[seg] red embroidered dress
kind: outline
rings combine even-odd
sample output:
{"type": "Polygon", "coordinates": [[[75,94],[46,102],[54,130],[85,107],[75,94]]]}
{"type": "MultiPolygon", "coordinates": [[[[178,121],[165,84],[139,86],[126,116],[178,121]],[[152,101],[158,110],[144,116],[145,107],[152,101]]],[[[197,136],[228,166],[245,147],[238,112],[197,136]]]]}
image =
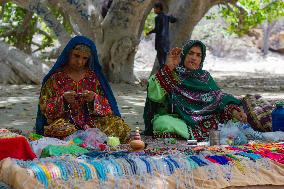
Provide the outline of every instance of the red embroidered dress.
{"type": "Polygon", "coordinates": [[[97,78],[94,72],[89,70],[86,74],[84,78],[77,82],[75,81],[62,71],[59,71],[52,75],[45,84],[41,92],[40,101],[40,106],[42,111],[47,118],[49,124],[60,118],[64,118],[72,123],[79,129],[85,129],[86,125],[94,127],[94,122],[95,116],[100,117],[113,114],[111,108],[107,99],[104,95],[103,91],[97,78]],[[79,95],[77,96],[74,104],[69,104],[64,100],[63,95],[66,92],[71,90],[74,91],[79,95]],[[94,102],[90,103],[86,103],[83,99],[80,94],[81,94],[86,90],[95,92],[94,102]]]}

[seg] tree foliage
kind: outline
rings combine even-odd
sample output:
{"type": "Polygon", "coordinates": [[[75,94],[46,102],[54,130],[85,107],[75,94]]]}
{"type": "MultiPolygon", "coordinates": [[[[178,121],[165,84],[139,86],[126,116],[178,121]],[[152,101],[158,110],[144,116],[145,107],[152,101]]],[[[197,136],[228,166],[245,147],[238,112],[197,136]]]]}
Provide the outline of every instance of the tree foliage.
{"type": "Polygon", "coordinates": [[[221,16],[224,18],[227,24],[227,28],[226,28],[228,32],[237,34],[241,36],[246,33],[251,29],[261,24],[265,21],[271,22],[280,18],[284,16],[284,1],[280,0],[240,0],[235,4],[230,4],[222,5],[220,11],[221,16]]]}
{"type": "Polygon", "coordinates": [[[155,14],[152,10],[149,15],[148,15],[146,20],[145,22],[144,29],[144,33],[148,33],[150,31],[154,28],[154,22],[155,14]]]}
{"type": "MultiPolygon", "coordinates": [[[[0,36],[5,42],[18,48],[28,54],[34,53],[38,51],[44,51],[48,47],[52,47],[56,41],[56,37],[51,30],[46,24],[43,19],[36,14],[27,10],[22,8],[15,4],[10,2],[6,2],[8,3],[3,3],[0,7],[1,12],[0,19],[1,24],[0,29],[0,36]],[[35,35],[40,40],[40,44],[39,41],[34,39],[35,35]]],[[[50,7],[51,11],[55,16],[63,25],[67,32],[71,33],[71,28],[70,24],[67,19],[63,17],[62,13],[54,7],[50,7]]]]}

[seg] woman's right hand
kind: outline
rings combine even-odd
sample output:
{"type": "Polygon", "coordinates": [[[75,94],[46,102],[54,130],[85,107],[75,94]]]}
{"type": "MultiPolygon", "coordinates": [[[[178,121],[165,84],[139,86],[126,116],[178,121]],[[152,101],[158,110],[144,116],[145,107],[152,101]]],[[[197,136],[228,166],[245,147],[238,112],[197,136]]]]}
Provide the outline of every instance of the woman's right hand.
{"type": "Polygon", "coordinates": [[[63,94],[64,99],[70,104],[73,104],[75,102],[76,92],[71,90],[72,91],[68,91],[63,94]]]}
{"type": "Polygon", "coordinates": [[[167,59],[167,64],[166,64],[171,71],[175,69],[179,63],[180,61],[180,55],[182,51],[182,49],[177,47],[176,47],[172,49],[171,49],[168,54],[167,59]]]}

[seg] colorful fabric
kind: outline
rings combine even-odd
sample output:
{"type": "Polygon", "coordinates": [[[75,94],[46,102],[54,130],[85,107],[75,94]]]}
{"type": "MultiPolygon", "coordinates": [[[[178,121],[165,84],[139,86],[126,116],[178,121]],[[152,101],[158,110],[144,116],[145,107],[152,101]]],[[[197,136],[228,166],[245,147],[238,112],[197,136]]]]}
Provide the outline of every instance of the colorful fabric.
{"type": "MultiPolygon", "coordinates": [[[[167,109],[167,114],[175,114],[186,123],[193,137],[200,141],[208,138],[208,131],[211,129],[216,129],[221,118],[231,119],[231,110],[235,109],[239,111],[238,105],[240,104],[240,101],[232,96],[221,91],[211,76],[209,72],[202,70],[203,62],[205,58],[206,48],[202,42],[195,40],[190,40],[183,48],[181,56],[181,62],[174,72],[171,72],[167,66],[159,70],[155,76],[149,79],[148,92],[146,103],[144,111],[144,118],[146,126],[146,131],[150,127],[148,119],[153,119],[153,115],[149,114],[160,114],[161,107],[157,106],[153,107],[157,110],[150,110],[152,101],[156,103],[161,103],[165,100],[167,104],[163,110],[167,109]],[[190,48],[196,45],[200,46],[202,54],[201,65],[198,70],[186,70],[184,66],[184,60],[190,49],[190,48]]],[[[164,110],[162,114],[165,114],[164,110]]]]}
{"type": "MultiPolygon", "coordinates": [[[[92,54],[89,60],[89,66],[90,70],[94,72],[94,74],[99,82],[101,89],[106,97],[111,108],[113,112],[116,116],[120,116],[116,101],[113,94],[109,84],[107,80],[105,78],[102,72],[101,67],[98,60],[97,52],[95,44],[89,39],[83,36],[77,36],[73,38],[72,38],[64,49],[63,51],[52,68],[49,72],[44,78],[42,84],[42,89],[45,85],[45,84],[54,73],[58,72],[61,67],[65,64],[68,59],[70,50],[75,46],[78,44],[83,44],[88,46],[91,50],[92,54]]],[[[48,124],[47,123],[47,119],[45,115],[43,113],[39,105],[38,112],[36,121],[36,125],[35,129],[37,133],[42,135],[44,131],[43,127],[48,124]]]]}
{"type": "Polygon", "coordinates": [[[265,132],[272,131],[272,119],[271,114],[273,109],[274,109],[271,103],[270,103],[264,99],[259,95],[251,95],[247,94],[243,99],[243,104],[244,110],[247,115],[248,119],[248,123],[251,125],[254,130],[265,132]]]}

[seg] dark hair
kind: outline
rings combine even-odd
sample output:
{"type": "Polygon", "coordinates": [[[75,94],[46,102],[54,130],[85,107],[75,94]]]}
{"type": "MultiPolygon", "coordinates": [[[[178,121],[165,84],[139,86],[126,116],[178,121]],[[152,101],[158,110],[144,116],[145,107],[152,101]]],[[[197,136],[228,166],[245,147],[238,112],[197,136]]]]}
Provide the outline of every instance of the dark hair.
{"type": "Polygon", "coordinates": [[[159,8],[162,12],[163,8],[163,4],[161,2],[157,2],[154,4],[154,8],[159,8]]]}

